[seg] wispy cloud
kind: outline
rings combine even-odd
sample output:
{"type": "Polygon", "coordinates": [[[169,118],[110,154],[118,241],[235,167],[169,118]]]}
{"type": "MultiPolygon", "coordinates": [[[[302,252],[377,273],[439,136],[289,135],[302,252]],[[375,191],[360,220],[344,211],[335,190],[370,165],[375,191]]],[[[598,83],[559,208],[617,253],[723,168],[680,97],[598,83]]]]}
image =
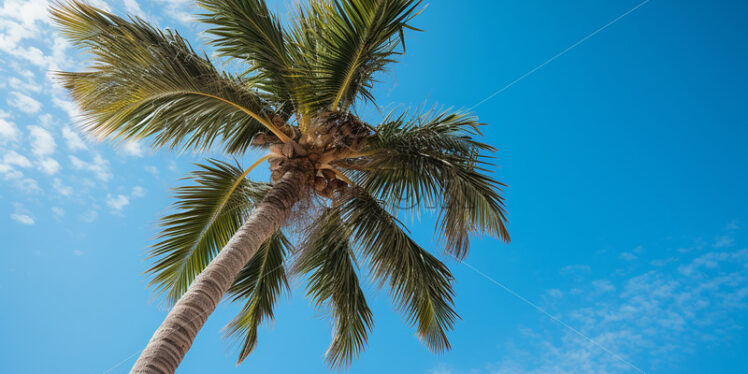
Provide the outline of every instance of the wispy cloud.
{"type": "Polygon", "coordinates": [[[143,156],[145,154],[145,150],[142,146],[140,142],[134,141],[130,141],[126,143],[121,147],[121,153],[122,153],[128,156],[139,157],[143,156]]]}
{"type": "Polygon", "coordinates": [[[22,155],[15,151],[11,150],[11,151],[6,152],[2,160],[2,164],[24,168],[32,167],[31,161],[26,157],[22,155]]]}
{"type": "Polygon", "coordinates": [[[13,122],[7,121],[0,117],[0,144],[4,141],[17,141],[19,137],[19,131],[17,126],[13,122]]]}
{"type": "Polygon", "coordinates": [[[112,174],[109,168],[109,162],[99,155],[95,155],[93,160],[90,162],[84,161],[77,157],[70,154],[69,158],[72,165],[74,169],[81,170],[86,170],[92,172],[99,180],[106,181],[110,180],[112,178],[112,174]]]}
{"type": "Polygon", "coordinates": [[[126,196],[122,194],[115,195],[107,194],[106,200],[106,204],[112,209],[117,212],[119,212],[126,206],[130,204],[130,199],[126,196]]]}
{"type": "Polygon", "coordinates": [[[53,175],[57,173],[61,168],[59,162],[52,158],[45,158],[40,160],[38,164],[38,168],[43,172],[48,175],[53,175]]]}
{"type": "Polygon", "coordinates": [[[14,213],[10,215],[10,217],[17,222],[26,225],[33,225],[35,224],[35,220],[30,216],[26,214],[18,213],[14,213]]]}
{"type": "Polygon", "coordinates": [[[28,114],[32,114],[37,112],[41,109],[42,105],[40,102],[29,96],[19,92],[11,92],[7,100],[8,104],[14,107],[20,111],[28,114]]]}
{"type": "Polygon", "coordinates": [[[125,7],[125,9],[128,13],[141,18],[145,18],[146,16],[145,14],[136,0],[123,0],[125,7]]]}
{"type": "Polygon", "coordinates": [[[141,186],[135,186],[129,195],[119,194],[113,195],[108,193],[106,199],[106,204],[112,209],[114,213],[121,213],[123,209],[130,204],[132,200],[144,197],[146,194],[146,190],[141,186]]]}
{"type": "Polygon", "coordinates": [[[638,264],[639,271],[627,276],[611,275],[596,279],[588,267],[581,265],[562,268],[561,275],[585,277],[574,289],[551,288],[542,295],[548,311],[598,344],[593,344],[584,337],[549,320],[541,319],[541,323],[531,328],[519,328],[520,338],[505,346],[503,360],[487,363],[481,368],[458,368],[463,371],[440,366],[433,371],[443,373],[544,374],[619,374],[637,372],[633,368],[599,347],[601,346],[648,372],[654,372],[663,367],[677,367],[679,360],[703,348],[705,344],[728,345],[732,336],[742,331],[738,316],[748,310],[748,249],[729,249],[725,247],[710,250],[695,243],[692,247],[704,248],[692,251],[688,257],[668,257],[654,265],[638,264]]]}
{"type": "Polygon", "coordinates": [[[62,129],[62,135],[65,140],[67,146],[71,151],[75,151],[84,150],[88,148],[86,144],[78,133],[69,126],[67,126],[62,129]]]}

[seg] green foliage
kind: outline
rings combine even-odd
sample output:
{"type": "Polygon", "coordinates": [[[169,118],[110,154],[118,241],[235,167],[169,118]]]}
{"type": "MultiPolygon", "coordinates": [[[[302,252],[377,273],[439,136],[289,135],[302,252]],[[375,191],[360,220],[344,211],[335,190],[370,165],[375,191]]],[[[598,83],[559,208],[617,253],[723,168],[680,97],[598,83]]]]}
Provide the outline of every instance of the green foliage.
{"type": "Polygon", "coordinates": [[[292,245],[281,232],[277,232],[259,248],[257,252],[244,267],[229,290],[234,301],[246,300],[245,304],[239,313],[227,327],[227,335],[244,336],[244,340],[240,352],[237,364],[241,363],[254,349],[257,343],[257,330],[262,321],[274,319],[273,308],[278,297],[284,288],[290,292],[284,266],[284,260],[287,254],[293,251],[292,245]]]}
{"type": "Polygon", "coordinates": [[[431,207],[440,206],[440,221],[438,227],[447,251],[461,259],[467,254],[469,245],[469,234],[486,233],[508,241],[509,235],[505,225],[506,219],[500,190],[504,185],[488,176],[487,163],[481,153],[495,150],[490,146],[472,139],[479,134],[479,125],[474,118],[458,113],[443,112],[435,115],[427,115],[411,120],[404,114],[393,118],[389,117],[377,127],[375,137],[370,145],[367,157],[368,165],[354,177],[358,183],[375,196],[386,200],[389,208],[396,209],[404,204],[406,209],[415,208],[417,212],[424,205],[431,207]]]}
{"type": "Polygon", "coordinates": [[[300,47],[298,60],[300,66],[311,73],[309,77],[314,96],[304,97],[303,101],[315,109],[322,108],[347,110],[357,96],[373,101],[371,91],[374,73],[385,69],[386,65],[394,61],[395,48],[400,44],[404,45],[403,28],[415,29],[408,25],[421,1],[417,0],[339,0],[329,1],[311,0],[306,7],[301,6],[292,29],[295,44],[300,47]]]}
{"type": "Polygon", "coordinates": [[[196,276],[201,272],[229,240],[243,223],[255,203],[259,201],[269,188],[269,184],[252,182],[244,178],[243,171],[237,167],[227,163],[210,159],[208,164],[197,164],[198,170],[192,172],[189,177],[193,183],[175,188],[175,212],[162,218],[160,224],[163,228],[151,250],[151,257],[156,259],[155,264],[147,271],[153,275],[152,283],[158,292],[166,292],[169,303],[174,304],[187,289],[196,276]]]}
{"type": "MultiPolygon", "coordinates": [[[[191,172],[192,183],[175,189],[176,202],[174,206],[176,212],[163,217],[161,221],[162,230],[158,242],[151,248],[151,256],[157,259],[148,272],[153,276],[151,283],[158,292],[166,292],[168,303],[173,304],[184,294],[191,283],[226,244],[243,223],[255,204],[260,201],[271,186],[265,183],[258,183],[247,180],[241,169],[225,162],[210,159],[208,164],[198,165],[198,170],[191,172]]],[[[230,335],[244,335],[244,342],[240,354],[240,362],[255,348],[257,339],[257,328],[263,321],[274,318],[272,309],[281,291],[288,286],[283,264],[286,254],[292,252],[292,245],[279,230],[264,243],[239,274],[228,292],[234,296],[234,301],[245,300],[245,305],[237,316],[227,327],[230,335]]]]}
{"type": "Polygon", "coordinates": [[[290,103],[293,98],[293,92],[296,78],[293,73],[293,67],[288,50],[287,38],[276,16],[270,13],[264,0],[197,0],[198,5],[208,11],[200,16],[201,21],[212,25],[206,32],[213,36],[211,43],[220,55],[246,62],[249,66],[248,73],[255,73],[254,79],[262,90],[272,94],[272,99],[277,103],[290,103]]]}
{"type": "Polygon", "coordinates": [[[196,53],[183,37],[171,30],[159,30],[140,19],[128,21],[78,1],[52,8],[52,16],[66,37],[74,44],[85,49],[91,54],[92,64],[87,72],[59,72],[58,76],[82,110],[87,130],[98,137],[124,140],[151,137],[155,146],[183,147],[204,150],[208,149],[217,141],[224,143],[224,148],[228,153],[244,152],[255,134],[271,131],[273,126],[267,117],[273,112],[273,107],[254,92],[240,79],[218,71],[207,58],[196,53]]]}
{"type": "Polygon", "coordinates": [[[332,366],[347,366],[362,351],[366,344],[368,333],[373,324],[373,317],[360,287],[356,273],[354,255],[349,242],[349,234],[336,211],[329,210],[318,218],[310,230],[308,241],[297,261],[295,269],[298,273],[310,274],[307,289],[307,295],[315,300],[317,307],[328,306],[334,319],[333,341],[326,354],[327,361],[332,366]]]}
{"type": "Polygon", "coordinates": [[[408,320],[417,327],[417,334],[431,351],[440,352],[451,348],[445,332],[452,329],[455,322],[458,317],[452,306],[454,294],[452,287],[453,278],[447,267],[437,259],[415,243],[402,229],[399,222],[389,213],[378,202],[362,189],[355,189],[336,209],[360,249],[371,265],[372,274],[378,280],[380,287],[387,284],[398,308],[406,314],[408,320]]]}

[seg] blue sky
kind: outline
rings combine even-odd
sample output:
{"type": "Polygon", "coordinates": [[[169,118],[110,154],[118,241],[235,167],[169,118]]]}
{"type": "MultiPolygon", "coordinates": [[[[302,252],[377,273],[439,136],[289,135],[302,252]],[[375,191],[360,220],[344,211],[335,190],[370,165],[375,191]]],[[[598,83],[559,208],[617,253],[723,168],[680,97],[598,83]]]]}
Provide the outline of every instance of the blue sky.
{"type": "MultiPolygon", "coordinates": [[[[748,327],[748,172],[746,92],[748,47],[748,28],[744,21],[748,6],[741,2],[652,0],[547,64],[551,58],[638,5],[639,1],[434,1],[413,23],[427,32],[407,34],[407,55],[382,80],[375,93],[384,111],[436,105],[468,109],[532,70],[533,72],[474,109],[484,123],[487,141],[499,148],[497,178],[510,185],[506,192],[513,241],[509,246],[493,239],[475,239],[467,263],[493,280],[486,279],[470,267],[447,259],[456,277],[457,309],[462,318],[450,336],[454,349],[443,356],[428,353],[389,303],[386,292],[366,285],[376,322],[367,351],[351,366],[350,373],[410,372],[439,374],[630,373],[730,373],[747,371],[748,327]]],[[[50,69],[79,70],[82,57],[54,33],[45,14],[46,0],[5,0],[0,7],[0,280],[0,368],[7,373],[125,373],[168,310],[146,288],[146,250],[170,201],[169,191],[202,155],[151,151],[146,142],[120,146],[92,141],[76,129],[76,109],[65,92],[47,77],[50,69]]],[[[181,373],[230,372],[328,373],[322,358],[330,340],[330,322],[303,297],[303,280],[296,279],[292,294],[280,302],[274,324],[262,328],[259,347],[240,367],[235,366],[236,351],[222,337],[222,328],[239,308],[226,302],[209,320],[180,368],[181,373]]],[[[190,15],[195,9],[189,0],[94,0],[118,13],[141,14],[160,26],[177,28],[198,46],[205,40],[190,15]]],[[[433,243],[433,222],[427,214],[421,222],[408,222],[416,240],[427,246],[433,243]]],[[[376,123],[382,116],[371,106],[358,108],[363,119],[376,123]]],[[[270,3],[285,18],[293,2],[277,0],[270,3]]],[[[252,173],[256,179],[267,179],[265,170],[252,173]]]]}

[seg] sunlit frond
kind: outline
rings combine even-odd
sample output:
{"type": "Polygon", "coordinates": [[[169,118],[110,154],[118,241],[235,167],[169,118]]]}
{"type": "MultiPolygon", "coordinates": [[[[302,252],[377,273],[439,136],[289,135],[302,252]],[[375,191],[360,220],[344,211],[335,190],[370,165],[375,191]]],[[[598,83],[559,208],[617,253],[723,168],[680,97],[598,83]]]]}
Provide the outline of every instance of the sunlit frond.
{"type": "Polygon", "coordinates": [[[315,300],[317,307],[328,306],[334,319],[333,341],[326,354],[326,359],[331,366],[348,366],[351,362],[366,346],[368,333],[373,324],[372,315],[359,284],[356,273],[354,256],[349,243],[349,233],[335,210],[327,210],[310,229],[309,237],[297,260],[295,270],[304,274],[310,274],[306,293],[315,300]]]}
{"type": "Polygon", "coordinates": [[[327,108],[331,110],[346,110],[357,96],[374,101],[371,92],[374,73],[385,69],[387,64],[394,61],[393,55],[397,46],[404,43],[403,36],[403,28],[413,28],[407,24],[415,14],[421,0],[342,0],[328,1],[312,0],[306,7],[302,7],[297,16],[292,31],[295,42],[305,54],[301,59],[311,75],[315,97],[308,99],[314,108],[327,108]]]}
{"type": "Polygon", "coordinates": [[[261,89],[274,95],[275,100],[280,103],[290,103],[293,98],[294,82],[293,66],[289,56],[286,35],[277,17],[270,12],[264,0],[198,0],[197,3],[207,11],[199,16],[202,21],[212,25],[206,32],[213,37],[211,43],[220,55],[236,59],[248,63],[250,68],[249,72],[256,74],[254,78],[261,89]]]}
{"type": "Polygon", "coordinates": [[[398,308],[404,312],[410,322],[417,327],[418,336],[431,351],[440,352],[451,348],[445,333],[453,328],[455,321],[459,318],[453,308],[454,292],[452,288],[453,277],[445,265],[413,241],[402,229],[399,222],[382,207],[378,202],[362,189],[355,189],[337,209],[343,221],[353,235],[354,241],[364,254],[371,265],[373,275],[381,286],[387,285],[398,308]]]}
{"type": "Polygon", "coordinates": [[[152,276],[151,284],[156,287],[157,292],[165,292],[169,303],[174,304],[197,276],[224,246],[243,223],[255,202],[259,201],[270,187],[269,184],[252,182],[246,179],[242,169],[227,163],[210,159],[208,164],[197,165],[199,168],[191,173],[190,178],[194,184],[177,187],[174,192],[177,201],[174,205],[176,212],[163,217],[161,221],[162,230],[158,237],[158,241],[151,249],[151,256],[157,259],[148,271],[152,276]]]}
{"type": "Polygon", "coordinates": [[[256,253],[243,268],[228,292],[232,297],[234,301],[244,301],[245,304],[239,313],[227,326],[227,335],[232,335],[243,339],[237,364],[241,363],[254,349],[257,344],[257,329],[263,322],[274,318],[273,308],[283,289],[290,291],[284,266],[284,260],[287,254],[293,251],[292,245],[284,235],[279,231],[260,247],[256,253]]]}
{"type": "Polygon", "coordinates": [[[85,72],[59,72],[58,76],[82,110],[87,130],[101,138],[125,140],[152,137],[155,146],[185,147],[201,150],[208,149],[217,141],[224,142],[225,150],[231,153],[245,151],[255,134],[271,132],[283,141],[289,138],[273,124],[274,106],[264,101],[237,78],[218,71],[206,57],[198,54],[183,37],[171,30],[160,30],[139,19],[125,20],[100,9],[78,2],[54,6],[50,12],[64,35],[74,44],[84,48],[91,54],[93,62],[85,72]]]}
{"type": "Polygon", "coordinates": [[[376,129],[376,134],[369,147],[365,167],[356,176],[355,181],[375,196],[386,200],[390,208],[420,209],[422,205],[429,207],[440,207],[440,221],[438,227],[447,250],[459,258],[466,256],[469,245],[469,234],[485,233],[509,241],[501,188],[505,185],[489,177],[486,167],[490,165],[481,153],[494,151],[493,147],[475,140],[480,124],[472,117],[457,113],[443,112],[437,115],[411,119],[404,115],[388,119],[376,129]]]}

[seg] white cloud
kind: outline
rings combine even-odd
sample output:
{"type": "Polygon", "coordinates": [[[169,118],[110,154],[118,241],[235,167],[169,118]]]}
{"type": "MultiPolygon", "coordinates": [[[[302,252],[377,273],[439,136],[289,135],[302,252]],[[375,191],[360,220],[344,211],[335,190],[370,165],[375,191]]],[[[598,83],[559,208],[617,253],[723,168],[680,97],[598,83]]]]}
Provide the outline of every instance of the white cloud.
{"type": "Polygon", "coordinates": [[[590,265],[583,265],[569,265],[562,268],[558,273],[564,276],[575,276],[577,277],[590,272],[591,270],[590,265]]]}
{"type": "Polygon", "coordinates": [[[146,195],[146,191],[143,187],[139,186],[135,186],[132,191],[130,195],[134,198],[141,198],[145,196],[146,195]]]}
{"type": "Polygon", "coordinates": [[[0,16],[4,17],[8,17],[20,22],[23,26],[32,27],[38,22],[49,22],[47,18],[47,8],[50,3],[46,0],[6,0],[0,8],[0,16]]]}
{"type": "Polygon", "coordinates": [[[75,156],[70,155],[69,157],[73,168],[80,170],[85,170],[93,172],[97,178],[103,181],[107,181],[111,179],[112,175],[109,169],[109,162],[103,158],[99,155],[94,156],[94,160],[91,162],[87,162],[82,160],[75,156]]]}
{"type": "Polygon", "coordinates": [[[19,135],[19,131],[15,124],[12,122],[5,121],[4,119],[0,118],[0,141],[16,141],[19,135]]]}
{"type": "Polygon", "coordinates": [[[125,206],[129,205],[130,201],[128,197],[124,195],[120,194],[113,196],[111,194],[107,194],[106,203],[109,207],[118,212],[122,210],[125,206]]]}
{"type": "Polygon", "coordinates": [[[19,178],[23,176],[23,173],[19,171],[14,169],[12,166],[0,163],[0,173],[3,174],[5,180],[10,180],[19,178]]]}
{"type": "Polygon", "coordinates": [[[107,2],[103,0],[89,0],[88,2],[92,5],[93,5],[97,7],[106,11],[111,12],[111,8],[107,2]]]}
{"type": "Polygon", "coordinates": [[[604,279],[600,279],[602,280],[596,280],[592,282],[593,289],[596,294],[600,294],[615,291],[616,287],[614,286],[610,280],[604,279]]]}
{"type": "Polygon", "coordinates": [[[48,175],[54,175],[59,171],[61,167],[58,161],[52,158],[45,158],[40,161],[38,166],[41,171],[48,175]]]}
{"type": "Polygon", "coordinates": [[[715,248],[723,248],[732,246],[734,243],[734,239],[726,235],[724,235],[717,238],[712,246],[715,248]]]}
{"type": "Polygon", "coordinates": [[[76,104],[71,101],[58,98],[59,97],[53,97],[52,100],[55,106],[59,107],[67,113],[69,118],[75,123],[78,123],[81,117],[81,113],[79,109],[76,104]]]}
{"type": "Polygon", "coordinates": [[[124,3],[126,11],[131,14],[138,17],[142,18],[146,18],[145,14],[140,7],[136,0],[124,0],[124,3]]]}
{"type": "Polygon", "coordinates": [[[31,167],[33,165],[29,159],[15,151],[11,150],[6,153],[3,158],[2,164],[16,166],[20,167],[25,168],[31,167]]]}
{"type": "MultiPolygon", "coordinates": [[[[742,334],[741,316],[748,307],[748,249],[707,252],[682,261],[679,266],[674,260],[663,261],[661,266],[648,269],[629,277],[617,277],[611,274],[609,279],[602,279],[584,283],[585,292],[567,292],[571,296],[561,305],[548,301],[551,305],[547,311],[577,330],[584,336],[544,318],[545,326],[521,329],[521,339],[515,339],[508,346],[505,357],[487,372],[498,374],[611,374],[635,372],[634,368],[614,355],[648,372],[668,366],[677,366],[680,359],[705,345],[729,345],[732,337],[742,334]]],[[[546,294],[561,294],[550,289],[546,294]]]]}
{"type": "Polygon", "coordinates": [[[75,256],[79,256],[79,257],[84,255],[84,252],[80,250],[74,250],[73,253],[75,256]]]}
{"type": "Polygon", "coordinates": [[[18,92],[11,92],[7,100],[8,104],[27,114],[32,114],[37,112],[42,108],[42,104],[33,98],[22,93],[18,92]]]}
{"type": "MultiPolygon", "coordinates": [[[[4,180],[8,181],[16,188],[26,193],[32,192],[36,192],[41,190],[36,180],[24,176],[23,172],[15,169],[10,165],[2,163],[0,163],[0,172],[3,176],[4,180]]],[[[18,155],[22,158],[17,159],[20,161],[25,159],[25,157],[18,155]]]]}
{"type": "Polygon", "coordinates": [[[22,81],[22,80],[16,77],[11,77],[8,81],[11,88],[21,91],[33,92],[37,93],[41,91],[41,86],[37,84],[22,81]]]}
{"type": "Polygon", "coordinates": [[[27,225],[31,225],[35,224],[35,223],[34,219],[30,216],[26,214],[18,213],[14,213],[10,215],[12,219],[22,224],[27,225]]]}
{"type": "Polygon", "coordinates": [[[628,261],[632,261],[637,259],[638,257],[632,253],[630,252],[622,252],[619,257],[624,260],[628,261]]]}
{"type": "Polygon", "coordinates": [[[38,184],[38,183],[35,179],[31,178],[22,178],[15,182],[16,187],[20,190],[26,192],[34,192],[41,191],[41,189],[38,184]]]}
{"type": "Polygon", "coordinates": [[[165,10],[166,14],[172,18],[177,20],[185,25],[193,25],[195,21],[192,8],[195,4],[189,0],[159,0],[159,2],[166,3],[165,10]]]}
{"type": "Polygon", "coordinates": [[[157,167],[152,165],[149,165],[144,168],[148,173],[155,175],[159,175],[159,171],[157,167]]]}
{"type": "Polygon", "coordinates": [[[74,129],[69,126],[67,126],[62,129],[62,134],[68,148],[72,151],[84,150],[88,148],[86,144],[78,133],[74,129]]]}
{"type": "Polygon", "coordinates": [[[126,155],[135,157],[139,157],[143,156],[144,152],[145,152],[140,142],[134,141],[129,141],[122,146],[121,151],[126,155]]]}
{"type": "Polygon", "coordinates": [[[72,187],[67,186],[63,184],[61,180],[59,178],[55,178],[53,181],[53,188],[59,193],[64,196],[70,196],[74,193],[72,187]]]}
{"type": "Polygon", "coordinates": [[[107,194],[106,199],[106,204],[116,213],[120,213],[126,206],[130,205],[131,201],[135,199],[144,197],[146,194],[146,189],[140,186],[134,186],[129,196],[122,194],[113,195],[111,194],[107,194]]]}
{"type": "Polygon", "coordinates": [[[52,115],[48,113],[45,113],[38,116],[40,123],[45,127],[50,127],[50,126],[52,123],[52,119],[53,119],[52,115]]]}
{"type": "Polygon", "coordinates": [[[0,8],[0,50],[11,56],[28,61],[40,67],[49,67],[50,61],[37,47],[27,47],[23,46],[24,40],[37,38],[42,34],[38,24],[49,24],[50,21],[47,15],[47,8],[49,4],[47,0],[6,0],[0,8]]]}
{"type": "Polygon", "coordinates": [[[29,79],[32,80],[35,78],[35,74],[31,71],[27,69],[22,69],[24,70],[19,71],[19,74],[24,77],[29,79]]]}
{"type": "Polygon", "coordinates": [[[56,148],[56,143],[52,135],[46,130],[38,126],[30,126],[29,128],[30,132],[32,152],[37,156],[41,157],[53,154],[56,148]]]}
{"type": "Polygon", "coordinates": [[[65,215],[65,211],[62,208],[58,207],[52,207],[51,209],[53,213],[57,216],[61,217],[65,215]]]}
{"type": "Polygon", "coordinates": [[[91,223],[95,221],[98,217],[98,212],[92,209],[85,212],[80,216],[80,220],[87,223],[91,223]]]}

